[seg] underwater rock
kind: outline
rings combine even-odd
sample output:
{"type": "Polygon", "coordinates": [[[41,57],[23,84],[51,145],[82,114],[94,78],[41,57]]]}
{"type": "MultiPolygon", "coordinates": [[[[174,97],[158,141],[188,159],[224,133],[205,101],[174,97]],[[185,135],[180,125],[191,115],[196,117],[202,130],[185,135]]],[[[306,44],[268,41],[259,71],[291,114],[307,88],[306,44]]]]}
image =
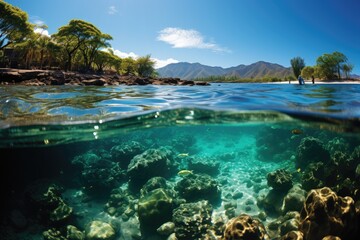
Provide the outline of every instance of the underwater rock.
{"type": "Polygon", "coordinates": [[[245,214],[243,214],[231,219],[226,223],[226,226],[223,235],[222,240],[243,239],[262,240],[266,240],[270,239],[266,232],[265,228],[261,222],[245,214]]]}
{"type": "Polygon", "coordinates": [[[281,207],[282,209],[283,200],[286,194],[287,193],[282,192],[278,192],[273,189],[272,189],[265,195],[260,195],[257,199],[257,206],[261,209],[262,209],[270,216],[277,216],[281,214],[282,212],[281,207]]]}
{"type": "Polygon", "coordinates": [[[115,231],[111,225],[107,223],[100,221],[97,220],[90,222],[86,227],[85,231],[87,240],[112,240],[114,239],[116,235],[115,231]]]}
{"type": "Polygon", "coordinates": [[[44,240],[84,240],[85,238],[85,234],[75,227],[75,226],[69,225],[65,228],[56,229],[58,228],[52,228],[43,232],[43,236],[44,240]]]}
{"type": "Polygon", "coordinates": [[[177,208],[173,212],[172,220],[175,224],[175,230],[176,238],[179,240],[200,239],[202,235],[206,233],[207,229],[210,227],[211,223],[212,206],[206,201],[201,201],[194,203],[186,203],[182,204],[177,208]]]}
{"type": "Polygon", "coordinates": [[[349,144],[344,138],[338,137],[336,137],[327,142],[327,143],[325,146],[325,147],[329,152],[332,157],[336,151],[337,152],[347,153],[349,149],[349,144]]]}
{"type": "Polygon", "coordinates": [[[292,186],[293,185],[292,181],[292,177],[291,173],[284,169],[278,169],[277,171],[271,172],[267,174],[267,182],[268,186],[273,188],[275,191],[280,192],[287,192],[292,186]]]}
{"type": "Polygon", "coordinates": [[[53,223],[65,221],[72,215],[73,209],[67,205],[63,199],[62,200],[61,193],[62,189],[58,186],[47,181],[37,181],[28,187],[25,193],[25,195],[29,198],[31,205],[32,203],[37,210],[38,208],[38,212],[41,218],[46,222],[49,220],[53,223]]]}
{"type": "Polygon", "coordinates": [[[145,146],[136,141],[131,141],[129,142],[124,143],[112,147],[110,152],[113,160],[120,163],[121,168],[127,168],[132,158],[139,154],[143,153],[145,150],[145,146]]]}
{"type": "Polygon", "coordinates": [[[127,173],[130,179],[129,184],[129,188],[137,192],[150,178],[158,176],[163,177],[169,177],[173,175],[177,172],[177,164],[173,158],[173,152],[169,148],[165,147],[161,147],[157,149],[147,149],[144,153],[137,155],[133,158],[128,166],[127,173]]]}
{"type": "Polygon", "coordinates": [[[126,213],[126,216],[129,217],[133,216],[135,213],[135,208],[134,197],[131,196],[128,192],[124,191],[120,188],[116,188],[111,191],[110,197],[108,201],[105,205],[105,210],[109,215],[118,217],[121,216],[126,213]]]}
{"type": "Polygon", "coordinates": [[[323,144],[319,139],[312,137],[306,137],[301,140],[301,142],[299,146],[298,145],[297,154],[295,160],[295,162],[296,168],[300,168],[305,169],[306,166],[311,163],[316,162],[322,162],[326,164],[326,163],[330,161],[330,154],[325,148],[323,144]]]}
{"type": "Polygon", "coordinates": [[[144,196],[153,190],[160,188],[167,189],[168,189],[167,182],[166,184],[166,179],[162,177],[154,177],[150,179],[149,179],[140,190],[140,196],[144,196]]]}
{"type": "Polygon", "coordinates": [[[157,229],[157,233],[159,233],[161,235],[167,235],[167,236],[173,233],[174,233],[175,228],[175,224],[172,222],[167,222],[163,224],[157,229]]]}
{"type": "Polygon", "coordinates": [[[340,237],[336,236],[327,236],[323,238],[321,239],[323,240],[342,240],[340,237]]]}
{"type": "Polygon", "coordinates": [[[81,179],[84,189],[87,193],[100,195],[107,194],[114,188],[118,186],[121,182],[125,180],[125,171],[120,168],[119,163],[111,161],[111,155],[105,150],[100,149],[96,151],[89,151],[81,155],[75,157],[72,161],[73,164],[78,167],[81,174],[81,179]]]}
{"type": "Polygon", "coordinates": [[[321,239],[326,236],[331,235],[338,236],[342,239],[359,239],[358,232],[359,227],[354,202],[351,197],[339,197],[329,188],[325,187],[320,189],[311,190],[308,195],[301,213],[300,219],[301,221],[299,229],[304,234],[304,238],[308,240],[314,240],[321,239]]]}
{"type": "Polygon", "coordinates": [[[290,211],[301,211],[302,208],[305,201],[306,191],[302,189],[300,184],[296,184],[290,189],[284,198],[282,207],[281,209],[283,213],[286,213],[290,211]]]}
{"type": "Polygon", "coordinates": [[[188,169],[192,170],[196,173],[202,173],[207,174],[211,176],[215,176],[219,174],[219,171],[220,163],[213,159],[195,158],[191,158],[188,165],[188,169]]]}
{"type": "Polygon", "coordinates": [[[186,176],[180,181],[176,184],[175,190],[179,192],[179,196],[187,200],[185,201],[193,202],[201,200],[208,200],[211,204],[216,205],[220,204],[221,200],[221,191],[219,185],[216,180],[212,179],[209,175],[203,174],[191,174],[186,176]]]}
{"type": "Polygon", "coordinates": [[[268,235],[273,239],[286,234],[289,232],[293,231],[297,231],[300,223],[300,216],[299,212],[295,211],[290,211],[292,212],[288,212],[284,215],[279,217],[275,220],[269,223],[267,227],[268,229],[268,235]]]}
{"type": "Polygon", "coordinates": [[[86,165],[82,171],[81,179],[84,186],[85,191],[89,193],[99,195],[104,194],[108,194],[114,187],[118,186],[121,182],[125,180],[125,171],[120,168],[119,163],[112,162],[107,160],[100,160],[95,163],[86,165]]]}
{"type": "Polygon", "coordinates": [[[303,233],[299,231],[292,231],[290,232],[289,232],[280,238],[280,240],[301,240],[305,239],[303,237],[303,233]]]}
{"type": "Polygon", "coordinates": [[[301,176],[301,182],[304,189],[308,191],[315,188],[320,188],[324,186],[326,186],[325,185],[322,179],[324,179],[325,172],[324,171],[324,163],[320,162],[316,162],[318,163],[312,163],[307,166],[301,176]]]}
{"type": "Polygon", "coordinates": [[[147,236],[156,233],[157,229],[164,223],[171,220],[172,214],[174,207],[174,201],[171,195],[164,189],[159,188],[154,190],[153,190],[144,196],[139,199],[137,212],[139,218],[142,235],[147,236]]]}

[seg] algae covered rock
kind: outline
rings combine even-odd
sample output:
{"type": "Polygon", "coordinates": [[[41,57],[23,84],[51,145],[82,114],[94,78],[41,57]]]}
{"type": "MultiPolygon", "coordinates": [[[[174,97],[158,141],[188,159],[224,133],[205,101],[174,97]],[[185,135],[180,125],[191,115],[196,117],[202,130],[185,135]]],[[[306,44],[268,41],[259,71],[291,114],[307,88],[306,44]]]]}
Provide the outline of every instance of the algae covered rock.
{"type": "Polygon", "coordinates": [[[145,147],[141,144],[138,142],[134,141],[130,141],[130,142],[123,143],[119,145],[113,146],[111,149],[111,155],[113,160],[120,163],[120,166],[123,167],[127,168],[128,165],[133,157],[144,152],[145,151],[145,147]]]}
{"type": "Polygon", "coordinates": [[[240,215],[240,216],[230,219],[226,224],[222,239],[223,240],[241,239],[264,240],[268,240],[270,239],[267,234],[265,228],[262,223],[258,220],[251,217],[245,214],[240,215]]]}
{"type": "Polygon", "coordinates": [[[306,191],[302,189],[300,184],[296,184],[290,189],[284,198],[283,202],[282,209],[281,209],[283,213],[286,213],[290,211],[298,211],[300,212],[302,208],[305,201],[306,191]]]}
{"type": "Polygon", "coordinates": [[[271,172],[267,174],[267,182],[268,186],[273,188],[275,191],[282,192],[287,192],[292,186],[293,185],[292,180],[292,176],[290,172],[284,169],[278,169],[277,171],[271,172]]]}
{"type": "Polygon", "coordinates": [[[121,216],[126,219],[134,215],[135,211],[134,207],[135,209],[134,197],[130,195],[127,191],[125,191],[120,188],[116,188],[111,191],[110,197],[108,201],[105,205],[105,210],[109,215],[117,217],[121,216]],[[125,214],[126,216],[123,215],[125,214]]]}
{"type": "Polygon", "coordinates": [[[47,230],[43,232],[43,238],[46,240],[84,240],[85,238],[85,234],[75,227],[76,226],[69,225],[65,228],[58,229],[56,228],[52,228],[47,230]]]}
{"type": "Polygon", "coordinates": [[[154,177],[150,179],[149,179],[140,190],[140,194],[141,196],[145,196],[145,195],[153,190],[158,189],[156,188],[160,188],[167,189],[168,187],[166,181],[166,179],[162,177],[154,177]]]}
{"type": "Polygon", "coordinates": [[[204,174],[190,174],[185,176],[182,180],[178,182],[175,189],[179,192],[180,197],[183,197],[186,201],[193,202],[201,200],[208,200],[212,204],[216,205],[220,203],[221,199],[221,191],[218,182],[212,178],[208,175],[204,174]]]}
{"type": "Polygon", "coordinates": [[[206,233],[206,230],[210,227],[211,223],[212,206],[206,201],[201,201],[194,203],[186,203],[182,204],[177,208],[173,212],[172,221],[175,225],[175,234],[177,239],[179,240],[200,239],[202,235],[206,233]]]}
{"type": "Polygon", "coordinates": [[[159,188],[150,192],[144,196],[139,199],[138,205],[138,209],[137,211],[140,223],[141,231],[145,236],[149,234],[155,233],[158,228],[164,223],[171,220],[172,214],[174,207],[174,201],[171,195],[165,189],[159,188]]]}
{"type": "Polygon", "coordinates": [[[173,153],[170,149],[165,147],[162,147],[157,149],[149,149],[141,154],[137,155],[133,158],[128,166],[127,173],[130,179],[129,183],[129,187],[134,190],[139,190],[150,178],[158,176],[163,177],[169,177],[173,175],[177,172],[177,164],[173,158],[173,153]]]}
{"type": "Polygon", "coordinates": [[[300,144],[297,150],[296,160],[295,163],[297,168],[305,168],[309,163],[318,162],[322,162],[326,163],[330,161],[330,154],[325,148],[323,144],[319,139],[312,137],[307,137],[302,139],[300,144]]]}
{"type": "Polygon", "coordinates": [[[61,196],[62,189],[58,186],[49,182],[45,181],[37,181],[28,187],[25,194],[29,199],[31,204],[37,209],[40,216],[46,223],[49,219],[53,223],[66,221],[72,215],[73,209],[65,203],[61,196]]]}
{"type": "Polygon", "coordinates": [[[205,158],[207,159],[199,158],[193,158],[195,157],[191,158],[188,165],[188,169],[192,170],[196,173],[202,173],[207,174],[211,176],[215,176],[219,174],[219,171],[220,163],[213,159],[211,159],[205,158]]]}
{"type": "Polygon", "coordinates": [[[87,226],[85,230],[87,240],[111,240],[115,239],[116,233],[112,226],[110,224],[100,221],[95,220],[95,221],[90,222],[87,226]]]}
{"type": "Polygon", "coordinates": [[[358,219],[356,215],[355,205],[353,199],[350,197],[339,197],[329,188],[325,187],[320,189],[311,190],[308,195],[305,202],[304,207],[301,212],[301,221],[299,229],[304,235],[304,239],[313,240],[321,239],[329,235],[337,236],[343,239],[359,239],[359,226],[358,219]]]}

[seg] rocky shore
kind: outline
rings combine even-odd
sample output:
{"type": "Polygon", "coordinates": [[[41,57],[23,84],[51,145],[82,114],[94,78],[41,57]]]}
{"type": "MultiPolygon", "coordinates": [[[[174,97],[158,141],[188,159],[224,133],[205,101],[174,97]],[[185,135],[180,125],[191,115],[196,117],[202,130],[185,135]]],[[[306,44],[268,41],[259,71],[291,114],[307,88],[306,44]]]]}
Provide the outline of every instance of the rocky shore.
{"type": "Polygon", "coordinates": [[[148,84],[157,85],[191,85],[189,86],[198,85],[210,85],[206,82],[198,82],[190,80],[182,80],[178,78],[157,78],[133,76],[123,76],[116,74],[86,74],[75,72],[66,72],[58,70],[26,70],[20,69],[0,68],[0,85],[23,85],[32,86],[55,85],[92,85],[97,86],[120,85],[150,85],[148,84]]]}

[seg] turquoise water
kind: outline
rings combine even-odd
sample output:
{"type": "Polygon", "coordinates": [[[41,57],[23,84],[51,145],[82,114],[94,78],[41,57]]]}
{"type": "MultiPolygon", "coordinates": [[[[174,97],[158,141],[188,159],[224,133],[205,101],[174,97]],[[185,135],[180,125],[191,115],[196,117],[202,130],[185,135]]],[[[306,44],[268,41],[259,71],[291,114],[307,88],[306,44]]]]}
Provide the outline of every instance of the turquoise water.
{"type": "MultiPolygon", "coordinates": [[[[100,239],[90,236],[93,229],[101,229],[112,239],[167,239],[173,233],[179,239],[226,239],[224,228],[231,218],[244,214],[261,221],[270,239],[275,239],[291,231],[304,228],[303,204],[309,191],[327,186],[340,197],[350,196],[354,202],[359,201],[360,159],[359,119],[360,115],[360,85],[345,84],[340,85],[236,84],[215,83],[210,86],[129,86],[107,87],[0,87],[0,129],[1,185],[4,197],[1,206],[0,239],[80,239],[86,235],[88,239],[100,239]]],[[[355,218],[346,222],[350,226],[358,224],[355,218]]],[[[345,240],[348,233],[344,230],[341,235],[345,240]]],[[[324,231],[324,236],[336,233],[324,231]]]]}

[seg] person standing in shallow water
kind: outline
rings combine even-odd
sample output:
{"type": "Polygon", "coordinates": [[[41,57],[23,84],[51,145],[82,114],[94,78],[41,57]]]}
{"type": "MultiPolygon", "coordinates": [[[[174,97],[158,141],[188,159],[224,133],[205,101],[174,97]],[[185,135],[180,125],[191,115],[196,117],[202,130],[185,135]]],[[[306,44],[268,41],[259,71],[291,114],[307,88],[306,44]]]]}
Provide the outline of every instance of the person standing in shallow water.
{"type": "Polygon", "coordinates": [[[304,80],[301,76],[300,74],[298,77],[299,84],[301,85],[305,84],[304,80]]]}
{"type": "Polygon", "coordinates": [[[316,83],[315,82],[313,74],[312,77],[312,84],[316,83]]]}

